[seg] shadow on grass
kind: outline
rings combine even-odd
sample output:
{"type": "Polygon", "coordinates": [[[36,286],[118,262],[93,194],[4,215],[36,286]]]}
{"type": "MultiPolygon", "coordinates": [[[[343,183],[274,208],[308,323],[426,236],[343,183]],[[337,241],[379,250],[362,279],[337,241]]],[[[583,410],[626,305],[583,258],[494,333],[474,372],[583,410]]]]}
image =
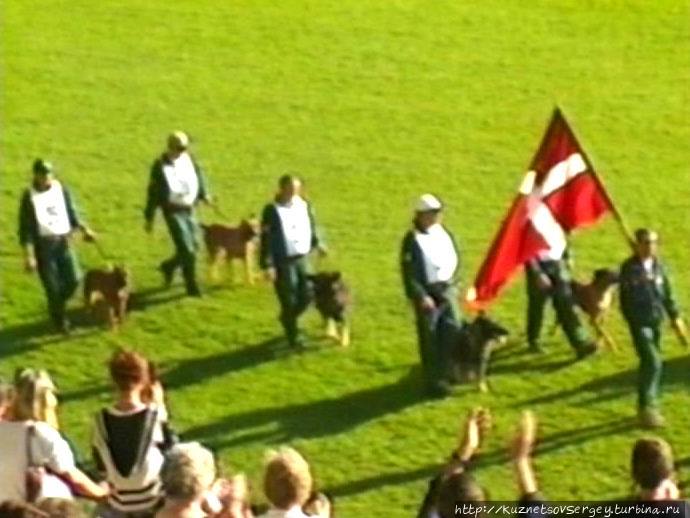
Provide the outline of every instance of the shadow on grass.
{"type": "Polygon", "coordinates": [[[184,291],[159,286],[135,291],[131,294],[128,306],[128,311],[133,312],[144,311],[150,308],[184,298],[186,295],[184,291]]]}
{"type": "MultiPolygon", "coordinates": [[[[59,398],[60,402],[64,404],[91,398],[93,397],[102,396],[112,391],[111,386],[104,384],[103,385],[91,386],[75,390],[60,393],[59,398]]],[[[107,371],[103,368],[104,376],[107,371]]]]}
{"type": "Polygon", "coordinates": [[[574,364],[576,360],[572,358],[535,363],[535,359],[533,355],[526,356],[520,363],[498,363],[490,368],[490,374],[496,373],[497,374],[514,374],[526,372],[545,374],[555,372],[574,364]]]}
{"type": "Polygon", "coordinates": [[[267,444],[273,444],[290,441],[296,438],[312,438],[333,435],[346,431],[373,419],[389,414],[398,412],[423,400],[420,388],[419,373],[415,369],[393,384],[355,392],[335,398],[330,398],[308,403],[284,406],[275,406],[231,415],[217,422],[188,429],[183,433],[184,439],[202,440],[216,450],[220,450],[253,442],[260,441],[267,444]],[[271,430],[254,430],[265,426],[272,426],[271,430]],[[224,436],[229,432],[239,435],[229,438],[224,436]]]}
{"type": "MultiPolygon", "coordinates": [[[[161,369],[161,379],[166,390],[176,389],[202,382],[206,382],[212,378],[255,366],[274,359],[279,345],[284,341],[280,338],[272,338],[257,344],[243,347],[203,358],[185,359],[180,364],[168,369],[164,365],[161,369]]],[[[72,402],[103,395],[111,390],[110,386],[106,384],[100,384],[62,393],[60,397],[62,402],[72,402]]],[[[105,377],[106,373],[105,367],[103,371],[105,377]]]]}
{"type": "Polygon", "coordinates": [[[275,337],[253,345],[240,347],[227,352],[200,358],[186,359],[178,365],[170,369],[163,368],[162,379],[166,389],[175,389],[202,382],[206,382],[213,378],[237,371],[256,366],[260,364],[274,360],[281,344],[283,344],[283,338],[275,337]]]}
{"type": "MultiPolygon", "coordinates": [[[[386,486],[403,484],[415,482],[421,479],[430,479],[439,473],[443,468],[442,464],[429,463],[411,470],[377,475],[325,488],[328,493],[340,498],[347,497],[370,491],[377,490],[386,486]]],[[[536,448],[536,457],[562,448],[584,443],[590,440],[611,435],[629,430],[634,421],[626,418],[588,426],[573,430],[568,430],[555,433],[540,440],[536,448]]],[[[507,450],[494,450],[477,456],[473,462],[477,469],[511,462],[507,450]]],[[[481,474],[477,475],[480,485],[481,483],[481,474]]],[[[420,503],[424,495],[420,494],[420,503]]]]}
{"type": "MultiPolygon", "coordinates": [[[[628,396],[636,392],[636,386],[638,370],[634,368],[598,378],[592,380],[582,384],[575,388],[552,393],[515,403],[513,407],[520,407],[551,403],[561,400],[580,396],[586,392],[594,395],[581,403],[583,405],[588,405],[594,402],[599,402],[628,396]]],[[[665,361],[662,377],[662,387],[683,386],[687,388],[690,384],[688,376],[690,369],[690,356],[684,356],[665,361]]]]}
{"type": "Polygon", "coordinates": [[[67,317],[73,324],[71,335],[64,335],[56,331],[52,323],[47,317],[34,321],[6,327],[0,329],[0,359],[5,359],[17,355],[40,349],[45,346],[91,335],[100,332],[101,328],[87,316],[82,308],[74,308],[67,311],[67,317]]]}

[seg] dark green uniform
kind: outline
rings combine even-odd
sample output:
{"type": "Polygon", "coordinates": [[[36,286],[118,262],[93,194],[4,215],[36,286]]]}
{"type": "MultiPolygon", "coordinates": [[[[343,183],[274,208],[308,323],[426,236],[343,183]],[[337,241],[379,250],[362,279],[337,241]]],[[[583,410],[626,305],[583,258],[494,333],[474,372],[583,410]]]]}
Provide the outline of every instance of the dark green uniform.
{"type": "MultiPolygon", "coordinates": [[[[458,289],[453,279],[447,282],[429,282],[427,275],[423,251],[417,242],[414,230],[410,230],[403,238],[401,254],[401,268],[403,284],[407,298],[413,302],[415,313],[419,352],[427,390],[437,392],[441,390],[441,384],[453,380],[451,353],[461,327],[461,314],[458,304],[458,289]],[[428,295],[435,301],[436,310],[426,311],[420,307],[419,302],[428,295]]],[[[452,241],[457,255],[457,247],[453,236],[446,230],[452,241]]]]}
{"type": "Polygon", "coordinates": [[[566,257],[559,260],[535,260],[526,264],[526,282],[528,303],[527,308],[527,341],[531,348],[535,349],[539,347],[539,338],[542,326],[545,306],[549,298],[551,299],[559,324],[563,330],[569,343],[579,356],[583,356],[597,348],[591,341],[574,308],[575,304],[572,291],[571,282],[572,281],[566,257]],[[539,286],[538,279],[542,274],[547,276],[551,284],[551,288],[545,291],[539,286]]]}
{"type": "MultiPolygon", "coordinates": [[[[66,329],[65,309],[68,300],[74,293],[79,283],[79,269],[76,257],[69,245],[69,235],[41,236],[38,229],[38,224],[32,200],[31,189],[27,189],[22,195],[19,212],[19,227],[18,234],[20,243],[25,249],[28,245],[33,245],[39,276],[47,298],[49,314],[53,322],[58,328],[66,329]]],[[[71,196],[67,188],[62,186],[63,198],[71,230],[79,229],[82,225],[71,196]]]]}
{"type": "MultiPolygon", "coordinates": [[[[157,208],[160,207],[175,248],[174,255],[161,263],[160,268],[167,279],[171,278],[177,268],[181,268],[188,294],[195,295],[200,294],[196,278],[196,254],[198,250],[198,225],[195,218],[193,206],[176,205],[169,202],[170,190],[163,172],[163,167],[172,163],[164,153],[155,160],[151,168],[146,205],[144,215],[147,222],[152,223],[157,208]]],[[[195,202],[208,199],[203,172],[197,164],[193,161],[198,180],[198,190],[195,202]]]]}
{"type": "MultiPolygon", "coordinates": [[[[260,257],[260,265],[262,269],[274,268],[276,276],[274,286],[281,308],[279,318],[290,346],[302,346],[302,341],[298,327],[298,318],[307,309],[313,298],[312,287],[308,277],[311,270],[307,254],[289,255],[280,217],[275,203],[270,203],[263,209],[261,224],[260,257]]],[[[311,250],[324,246],[316,227],[313,207],[307,201],[307,207],[311,231],[311,250]]]]}
{"type": "Polygon", "coordinates": [[[656,408],[660,389],[662,367],[661,344],[661,327],[665,312],[672,319],[678,318],[679,314],[664,267],[656,257],[652,259],[649,269],[645,268],[642,259],[633,255],[622,264],[620,272],[620,292],[621,310],[629,328],[640,363],[638,386],[638,405],[641,410],[656,408]]]}

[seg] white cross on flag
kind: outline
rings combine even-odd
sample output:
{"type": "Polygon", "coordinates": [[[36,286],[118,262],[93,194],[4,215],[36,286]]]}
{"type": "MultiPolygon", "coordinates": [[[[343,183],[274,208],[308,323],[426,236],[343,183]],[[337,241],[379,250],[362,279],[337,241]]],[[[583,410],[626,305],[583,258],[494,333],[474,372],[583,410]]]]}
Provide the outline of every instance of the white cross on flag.
{"type": "Polygon", "coordinates": [[[527,262],[536,258],[543,252],[559,258],[565,249],[567,234],[574,229],[594,222],[607,212],[616,210],[560,110],[556,108],[540,146],[519,188],[519,192],[501,226],[478,273],[473,287],[468,290],[466,300],[471,307],[481,309],[494,299],[513,274],[527,262]]]}

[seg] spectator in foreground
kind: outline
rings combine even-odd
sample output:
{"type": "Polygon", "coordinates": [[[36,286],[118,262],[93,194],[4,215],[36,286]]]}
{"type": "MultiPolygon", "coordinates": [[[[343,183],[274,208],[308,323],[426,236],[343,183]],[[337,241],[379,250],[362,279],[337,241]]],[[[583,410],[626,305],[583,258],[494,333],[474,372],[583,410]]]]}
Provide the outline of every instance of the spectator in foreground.
{"type": "MultiPolygon", "coordinates": [[[[457,447],[452,453],[451,458],[439,475],[432,480],[417,518],[454,518],[462,515],[457,512],[456,507],[471,504],[480,504],[487,500],[487,494],[472,475],[471,471],[473,458],[480,449],[485,436],[491,425],[491,416],[486,409],[476,408],[471,411],[463,427],[457,447]]],[[[536,420],[531,412],[523,412],[517,433],[512,443],[511,454],[517,478],[521,504],[537,503],[541,500],[536,479],[532,465],[531,456],[536,434],[536,420]]],[[[519,515],[527,518],[538,517],[539,513],[529,513],[519,515]]],[[[469,514],[475,516],[482,516],[482,512],[475,515],[474,509],[469,514]]]]}
{"type": "Polygon", "coordinates": [[[162,386],[152,375],[150,363],[138,353],[121,350],[115,353],[109,363],[111,378],[116,390],[116,402],[112,407],[103,409],[96,415],[93,432],[93,453],[95,462],[110,486],[112,492],[107,503],[99,512],[102,517],[114,518],[130,513],[137,513],[143,516],[151,516],[160,502],[161,496],[160,472],[164,461],[164,450],[168,449],[165,430],[168,420],[162,386]]]}
{"type": "Polygon", "coordinates": [[[156,514],[156,518],[253,518],[247,502],[247,484],[243,475],[235,476],[232,481],[216,480],[216,467],[212,453],[198,443],[181,443],[172,448],[168,454],[162,473],[163,485],[166,497],[163,508],[156,514]]]}
{"type": "Polygon", "coordinates": [[[680,492],[674,479],[675,473],[672,449],[667,442],[659,438],[644,438],[636,441],[631,455],[631,472],[637,491],[636,498],[643,501],[676,500],[680,498],[680,492]]]}
{"type": "Polygon", "coordinates": [[[10,384],[6,383],[4,380],[0,379],[0,422],[2,421],[9,420],[11,407],[12,406],[13,390],[10,384]]]}
{"type": "Polygon", "coordinates": [[[417,516],[419,518],[452,518],[456,517],[455,508],[456,504],[466,503],[471,504],[483,502],[486,498],[485,492],[471,474],[471,462],[476,453],[481,447],[484,437],[491,425],[491,417],[487,409],[475,408],[469,414],[461,429],[458,445],[451,454],[450,459],[439,474],[430,482],[428,490],[417,516]]]}
{"type": "Polygon", "coordinates": [[[41,500],[37,505],[37,508],[46,515],[42,518],[86,518],[86,514],[82,508],[72,501],[58,498],[49,498],[41,500]]]}
{"type": "Polygon", "coordinates": [[[86,518],[86,514],[73,501],[56,498],[48,498],[42,500],[39,504],[35,505],[17,501],[7,501],[0,504],[0,518],[86,518]]]}
{"type": "Polygon", "coordinates": [[[0,421],[0,501],[11,500],[26,502],[49,497],[71,497],[71,493],[67,488],[67,484],[81,495],[95,499],[101,499],[107,495],[107,491],[95,483],[76,466],[72,450],[57,429],[55,388],[46,371],[34,371],[26,369],[17,375],[16,392],[11,411],[12,421],[0,421]],[[32,476],[27,478],[27,466],[32,476]],[[27,479],[31,480],[31,484],[27,483],[27,479]]]}
{"type": "Polygon", "coordinates": [[[294,449],[285,447],[277,451],[270,451],[264,475],[264,492],[271,505],[270,509],[259,518],[305,518],[309,516],[316,516],[322,518],[329,518],[331,514],[330,503],[324,499],[311,499],[313,486],[313,481],[309,465],[302,455],[294,449]],[[313,514],[309,515],[304,512],[303,507],[311,500],[313,505],[313,514]]]}

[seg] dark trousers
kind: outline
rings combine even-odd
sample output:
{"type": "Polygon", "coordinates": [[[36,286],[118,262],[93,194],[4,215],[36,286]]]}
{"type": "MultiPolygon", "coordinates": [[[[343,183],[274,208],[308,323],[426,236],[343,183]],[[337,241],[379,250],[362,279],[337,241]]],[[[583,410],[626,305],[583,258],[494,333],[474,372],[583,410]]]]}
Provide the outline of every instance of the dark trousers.
{"type": "Polygon", "coordinates": [[[541,264],[542,269],[551,282],[551,288],[545,291],[540,288],[538,282],[538,274],[527,268],[527,340],[530,345],[537,345],[539,341],[543,320],[544,311],[547,301],[551,299],[560,326],[563,330],[570,345],[573,349],[578,350],[588,344],[589,338],[587,332],[575,311],[575,305],[569,276],[565,275],[561,270],[562,266],[556,261],[548,261],[541,264]]]}
{"type": "Polygon", "coordinates": [[[69,246],[67,238],[49,239],[40,237],[35,246],[38,273],[47,298],[49,315],[54,324],[60,326],[64,323],[66,306],[67,302],[77,289],[79,278],[79,272],[76,258],[69,246]]]}
{"type": "Polygon", "coordinates": [[[453,362],[452,351],[457,341],[461,323],[460,312],[457,303],[457,291],[454,286],[442,285],[435,285],[426,288],[436,304],[436,308],[431,311],[425,311],[415,304],[416,325],[420,358],[426,386],[432,390],[442,381],[448,381],[452,378],[453,362]]]}
{"type": "Polygon", "coordinates": [[[284,329],[287,338],[290,345],[297,345],[300,339],[298,325],[298,317],[307,309],[313,298],[313,292],[311,284],[308,278],[310,267],[306,256],[300,256],[281,261],[275,265],[276,276],[274,286],[280,305],[280,312],[279,319],[284,329]]]}
{"type": "Polygon", "coordinates": [[[643,409],[656,407],[660,391],[663,362],[661,351],[661,338],[660,325],[644,325],[632,322],[628,322],[629,329],[632,337],[634,346],[639,360],[638,389],[638,408],[643,409]]]}
{"type": "Polygon", "coordinates": [[[173,273],[180,267],[188,293],[195,293],[199,290],[196,279],[196,254],[198,250],[197,231],[197,223],[191,210],[180,210],[178,211],[165,213],[165,219],[169,232],[174,244],[175,252],[173,256],[163,262],[161,266],[164,270],[173,273]]]}

